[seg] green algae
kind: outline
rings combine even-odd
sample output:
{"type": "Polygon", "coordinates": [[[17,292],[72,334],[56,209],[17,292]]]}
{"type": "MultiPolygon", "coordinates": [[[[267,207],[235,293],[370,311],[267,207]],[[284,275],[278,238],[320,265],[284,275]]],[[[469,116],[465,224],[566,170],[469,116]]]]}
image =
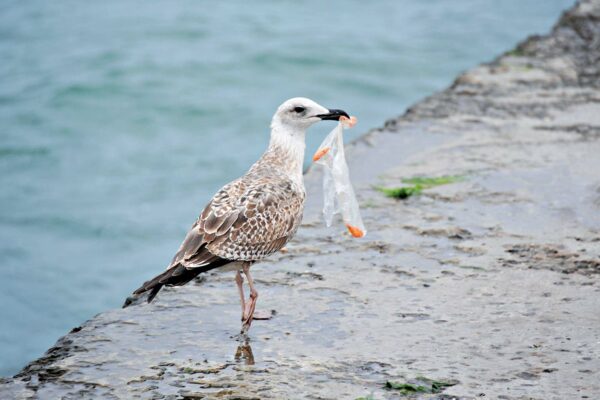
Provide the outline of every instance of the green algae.
{"type": "Polygon", "coordinates": [[[404,199],[416,195],[421,194],[423,190],[437,186],[449,184],[464,180],[464,176],[458,175],[445,175],[447,176],[433,177],[417,177],[402,179],[402,183],[406,185],[400,187],[388,188],[380,186],[375,187],[375,189],[381,192],[388,197],[400,199],[404,199]]]}
{"type": "Polygon", "coordinates": [[[406,187],[389,188],[379,187],[375,188],[389,197],[400,199],[405,199],[411,196],[419,194],[422,192],[423,188],[419,186],[410,186],[406,187]]]}
{"type": "Polygon", "coordinates": [[[448,387],[456,385],[458,381],[445,381],[435,380],[421,376],[419,376],[412,380],[405,382],[399,382],[387,381],[385,387],[388,389],[398,391],[404,395],[408,395],[420,393],[436,394],[441,392],[448,387]]]}

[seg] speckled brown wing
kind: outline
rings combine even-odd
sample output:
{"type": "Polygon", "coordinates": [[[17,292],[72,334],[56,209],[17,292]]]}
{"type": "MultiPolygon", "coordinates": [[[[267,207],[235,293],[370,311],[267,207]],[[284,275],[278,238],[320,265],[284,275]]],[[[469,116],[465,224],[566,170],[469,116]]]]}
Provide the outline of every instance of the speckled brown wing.
{"type": "Polygon", "coordinates": [[[171,268],[175,265],[180,264],[188,268],[195,268],[209,264],[216,258],[220,258],[215,254],[210,252],[207,248],[207,244],[214,240],[218,233],[220,225],[227,224],[221,229],[221,233],[225,232],[230,228],[230,224],[226,221],[228,217],[236,218],[237,213],[235,209],[235,199],[239,198],[244,192],[245,186],[240,178],[226,185],[217,192],[192,226],[167,269],[171,268]],[[209,216],[211,217],[209,222],[210,232],[205,232],[206,221],[209,216]]]}
{"type": "Polygon", "coordinates": [[[214,220],[214,211],[208,211],[203,219],[201,227],[211,240],[207,245],[207,249],[212,253],[222,258],[247,261],[259,260],[281,249],[294,235],[301,221],[305,196],[304,191],[287,177],[259,178],[250,182],[236,202],[232,210],[214,220]]]}
{"type": "Polygon", "coordinates": [[[187,268],[199,267],[214,261],[214,257],[235,261],[254,261],[265,257],[281,249],[295,233],[301,221],[305,196],[304,191],[287,178],[281,176],[253,179],[246,176],[227,185],[216,194],[191,229],[171,264],[181,263],[187,268]]]}
{"type": "MultiPolygon", "coordinates": [[[[137,295],[149,291],[148,303],[154,298],[164,285],[183,285],[199,274],[236,261],[255,261],[265,257],[279,250],[290,240],[297,230],[301,221],[305,196],[304,189],[283,175],[273,172],[266,175],[247,175],[223,187],[212,199],[189,231],[166,271],[146,282],[133,293],[137,295]]],[[[124,307],[130,304],[127,300],[124,307]]]]}

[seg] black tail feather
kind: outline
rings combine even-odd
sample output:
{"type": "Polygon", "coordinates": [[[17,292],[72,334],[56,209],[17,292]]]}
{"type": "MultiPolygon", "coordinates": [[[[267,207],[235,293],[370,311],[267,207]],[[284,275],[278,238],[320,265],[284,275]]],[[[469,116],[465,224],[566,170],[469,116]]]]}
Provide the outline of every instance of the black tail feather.
{"type": "Polygon", "coordinates": [[[150,303],[156,296],[161,289],[162,289],[163,285],[156,285],[156,286],[152,288],[147,298],[147,303],[150,303]]]}
{"type": "MultiPolygon", "coordinates": [[[[199,267],[191,268],[187,268],[180,264],[176,264],[157,276],[150,280],[145,282],[142,286],[133,292],[133,297],[135,298],[141,294],[150,291],[146,301],[149,303],[154,299],[163,286],[180,286],[189,282],[201,273],[217,268],[232,262],[231,260],[224,259],[215,257],[215,260],[209,264],[199,267]]],[[[130,296],[122,307],[124,308],[134,303],[130,296]]]]}

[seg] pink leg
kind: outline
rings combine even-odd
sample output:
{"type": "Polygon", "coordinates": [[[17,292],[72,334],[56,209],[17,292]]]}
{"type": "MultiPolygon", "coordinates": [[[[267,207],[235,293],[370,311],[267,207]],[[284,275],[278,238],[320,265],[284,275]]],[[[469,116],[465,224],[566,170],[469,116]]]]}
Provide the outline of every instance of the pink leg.
{"type": "Polygon", "coordinates": [[[250,328],[254,315],[258,294],[254,286],[254,282],[249,270],[251,265],[245,263],[242,268],[244,273],[246,276],[250,290],[250,296],[248,301],[245,305],[242,326],[242,333],[246,333],[250,328]]]}
{"type": "Polygon", "coordinates": [[[244,280],[239,270],[236,273],[236,275],[235,280],[237,285],[240,298],[242,313],[242,321],[244,320],[245,312],[245,298],[244,294],[243,285],[244,280]]]}

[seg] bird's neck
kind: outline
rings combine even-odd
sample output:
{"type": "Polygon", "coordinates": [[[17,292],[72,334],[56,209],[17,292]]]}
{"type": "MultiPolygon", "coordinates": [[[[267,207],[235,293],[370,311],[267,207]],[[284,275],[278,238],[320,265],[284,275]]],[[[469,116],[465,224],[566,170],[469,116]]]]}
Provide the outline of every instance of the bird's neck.
{"type": "Polygon", "coordinates": [[[300,183],[302,182],[302,177],[305,147],[305,129],[293,129],[277,124],[272,124],[271,136],[268,148],[262,158],[267,158],[283,172],[300,183]]]}

